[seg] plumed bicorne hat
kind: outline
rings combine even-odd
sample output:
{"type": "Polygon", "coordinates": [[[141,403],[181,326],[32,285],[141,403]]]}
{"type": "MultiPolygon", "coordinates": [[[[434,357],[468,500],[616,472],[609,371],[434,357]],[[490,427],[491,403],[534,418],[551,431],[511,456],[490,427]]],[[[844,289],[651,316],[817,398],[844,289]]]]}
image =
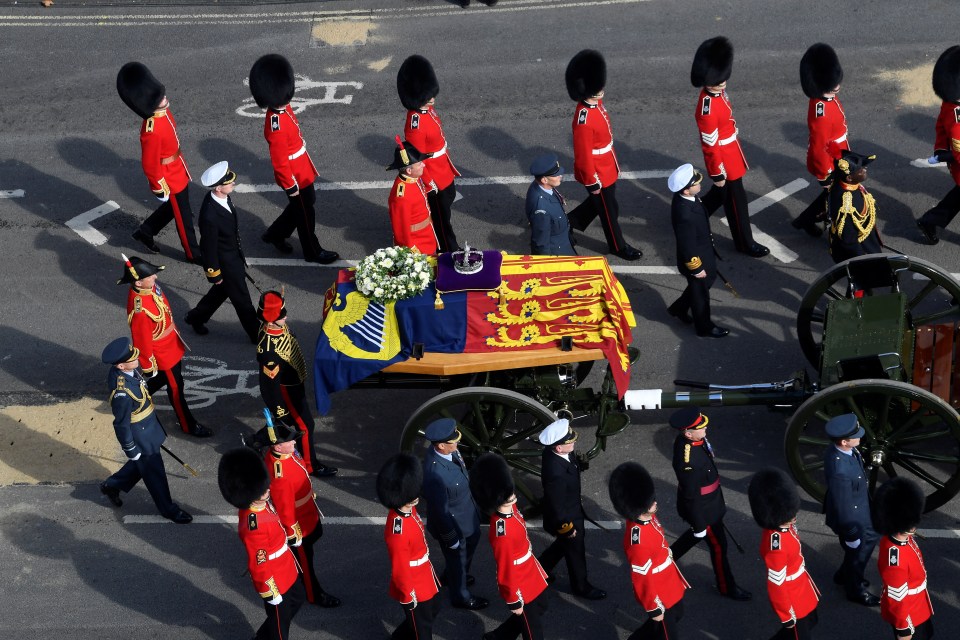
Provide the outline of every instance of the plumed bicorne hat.
{"type": "Polygon", "coordinates": [[[945,102],[960,103],[960,45],[954,45],[943,52],[935,64],[932,77],[933,91],[945,102]]]}
{"type": "Polygon", "coordinates": [[[233,506],[239,509],[247,508],[253,502],[259,499],[267,490],[270,484],[270,478],[264,462],[261,456],[253,450],[247,447],[241,447],[226,452],[221,459],[218,466],[218,483],[221,493],[226,501],[233,506]]]}
{"type": "Polygon", "coordinates": [[[470,489],[479,508],[487,513],[493,512],[496,508],[505,503],[515,491],[515,485],[508,465],[503,457],[495,453],[486,453],[479,457],[474,463],[469,473],[469,483],[470,489]]]}
{"type": "Polygon", "coordinates": [[[802,90],[806,96],[813,99],[822,98],[825,93],[832,92],[843,80],[843,70],[837,55],[832,47],[824,43],[816,43],[807,49],[800,62],[800,78],[802,90]]]}
{"type": "Polygon", "coordinates": [[[397,90],[402,105],[409,110],[417,110],[439,94],[439,83],[431,63],[424,57],[420,55],[410,55],[401,65],[397,74],[397,90]]]}
{"type": "Polygon", "coordinates": [[[728,80],[732,72],[734,53],[732,43],[725,37],[719,36],[705,41],[698,47],[693,60],[690,75],[692,85],[696,87],[716,86],[728,80]]]}
{"type": "Polygon", "coordinates": [[[433,154],[424,153],[417,149],[413,144],[408,141],[401,141],[400,136],[395,136],[396,144],[392,163],[386,167],[386,171],[395,170],[399,170],[417,163],[432,157],[433,154]]]}
{"type": "Polygon", "coordinates": [[[622,463],[616,467],[610,475],[608,487],[610,499],[615,510],[623,517],[629,520],[636,520],[638,516],[649,511],[656,499],[654,483],[650,474],[641,464],[632,461],[622,463]]]}
{"type": "Polygon", "coordinates": [[[748,491],[749,504],[755,521],[762,529],[777,529],[782,524],[790,521],[797,516],[800,506],[800,499],[794,482],[786,473],[779,469],[771,467],[767,467],[755,473],[749,484],[748,491]]]}
{"type": "Polygon", "coordinates": [[[156,274],[165,269],[164,265],[155,265],[137,256],[128,257],[121,253],[124,262],[124,266],[122,275],[117,281],[117,285],[124,284],[130,284],[156,274]]]}
{"type": "Polygon", "coordinates": [[[872,504],[874,528],[883,535],[892,535],[906,532],[915,527],[920,523],[925,504],[925,497],[923,491],[914,481],[902,476],[891,479],[876,490],[872,504]]]}
{"type": "Polygon", "coordinates": [[[376,490],[379,501],[388,508],[396,509],[412,502],[420,495],[422,484],[422,462],[410,453],[399,453],[390,457],[381,468],[376,479],[376,490]]]}
{"type": "Polygon", "coordinates": [[[288,104],[295,94],[295,81],[292,66],[284,56],[277,54],[266,54],[258,59],[251,68],[249,76],[249,84],[252,95],[260,108],[268,108],[279,109],[288,104]]]}
{"type": "Polygon", "coordinates": [[[139,62],[128,62],[122,66],[118,73],[116,82],[118,94],[125,104],[140,117],[145,119],[150,118],[157,109],[166,94],[165,86],[157,80],[146,66],[139,62]]]}
{"type": "Polygon", "coordinates": [[[605,60],[602,54],[596,50],[586,49],[577,53],[569,62],[565,72],[565,81],[570,98],[575,101],[581,101],[596,95],[605,88],[607,72],[605,60]]]}

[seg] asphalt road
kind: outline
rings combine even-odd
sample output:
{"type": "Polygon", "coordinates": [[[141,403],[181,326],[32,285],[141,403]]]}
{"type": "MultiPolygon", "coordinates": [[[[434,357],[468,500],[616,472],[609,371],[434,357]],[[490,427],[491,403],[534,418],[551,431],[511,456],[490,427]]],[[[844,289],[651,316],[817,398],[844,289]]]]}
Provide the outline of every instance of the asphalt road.
{"type": "MultiPolygon", "coordinates": [[[[265,52],[282,52],[301,76],[302,127],[321,179],[318,230],[323,245],[355,260],[390,242],[384,170],[404,117],[394,89],[395,69],[412,52],[432,59],[442,85],[438,101],[454,162],[467,179],[454,210],[458,233],[472,244],[523,253],[529,244],[521,207],[526,167],[539,152],[552,150],[571,168],[570,103],[561,80],[566,62],[580,48],[599,48],[608,61],[607,102],[623,171],[663,175],[685,161],[703,166],[693,116],[696,92],[688,83],[690,58],[701,40],[723,33],[738,47],[729,90],[751,171],[744,182],[752,200],[809,177],[804,167],[806,102],[797,79],[798,58],[815,40],[835,44],[845,67],[843,98],[855,150],[878,154],[868,186],[877,198],[882,236],[895,248],[959,272],[955,231],[947,230],[939,247],[920,246],[913,219],[936,202],[952,184],[945,170],[910,165],[931,153],[937,104],[929,87],[929,68],[942,50],[953,43],[956,8],[946,0],[858,7],[841,16],[835,3],[724,2],[708,9],[696,1],[503,0],[493,9],[476,3],[464,11],[449,3],[356,1],[241,8],[8,8],[0,12],[4,41],[0,123],[0,313],[0,406],[42,405],[103,396],[100,348],[126,331],[119,253],[139,252],[128,234],[155,205],[139,167],[138,120],[116,97],[115,72],[126,60],[142,60],[166,84],[193,176],[225,158],[247,186],[272,184],[260,119],[252,116],[245,79],[252,62],[265,52]],[[118,206],[89,223],[105,242],[94,246],[65,223],[109,201],[118,206]]],[[[63,639],[140,637],[233,638],[251,636],[262,615],[232,525],[198,523],[185,527],[122,519],[154,514],[146,492],[136,488],[121,510],[113,510],[97,492],[96,460],[85,482],[0,487],[4,627],[26,636],[63,639]]],[[[712,295],[715,321],[733,332],[726,340],[702,341],[664,312],[684,283],[665,268],[675,264],[665,179],[638,176],[619,187],[624,233],[645,257],[619,273],[638,317],[633,340],[643,354],[631,377],[632,388],[671,387],[675,377],[733,383],[786,379],[805,365],[794,330],[797,303],[812,280],[832,264],[824,244],[792,229],[788,223],[817,193],[809,185],[757,212],[753,224],[799,257],[756,260],[734,254],[726,226],[713,222],[724,270],[742,295],[737,300],[717,286],[712,295]]],[[[342,391],[318,428],[323,453],[342,473],[318,486],[324,514],[333,519],[319,549],[325,586],[345,601],[338,611],[306,609],[297,619],[297,638],[381,638],[400,621],[400,609],[386,596],[387,566],[380,528],[355,519],[385,515],[374,497],[373,476],[386,456],[396,450],[401,426],[429,391],[342,391]]],[[[751,604],[727,602],[715,594],[705,549],[684,557],[684,571],[692,585],[683,626],[685,638],[767,638],[775,629],[744,490],[751,473],[764,464],[783,465],[784,415],[753,408],[723,408],[710,414],[734,533],[747,552],[732,559],[737,579],[756,596],[751,604]]],[[[218,432],[207,442],[172,435],[170,445],[202,473],[198,480],[170,467],[173,496],[194,515],[230,515],[215,486],[217,457],[258,425],[254,355],[229,307],[210,322],[211,335],[191,338],[190,366],[216,370],[205,377],[198,417],[218,432]]],[[[573,599],[564,576],[551,588],[548,638],[625,638],[643,616],[633,598],[617,531],[589,531],[590,578],[612,594],[600,604],[573,599]]],[[[292,325],[309,352],[316,339],[323,295],[335,271],[279,258],[258,236],[280,210],[281,193],[250,187],[235,196],[253,277],[263,285],[286,285],[292,325]]],[[[634,414],[634,424],[615,438],[585,476],[584,501],[594,519],[615,520],[604,486],[609,470],[626,459],[640,460],[655,474],[667,530],[678,535],[665,410],[634,414]]],[[[819,637],[873,638],[888,633],[877,613],[846,603],[830,580],[840,552],[809,498],[800,515],[808,567],[823,591],[819,637]]],[[[956,556],[959,507],[954,500],[922,524],[939,536],[922,541],[941,635],[960,623],[956,556]]],[[[444,609],[435,635],[448,639],[478,637],[507,614],[497,598],[489,547],[483,542],[478,558],[476,591],[495,602],[482,614],[444,609]]],[[[207,290],[203,275],[183,261],[170,228],[161,235],[164,286],[179,317],[207,290]]],[[[9,467],[42,475],[45,462],[12,450],[14,439],[33,438],[51,448],[57,440],[1,419],[0,460],[9,467]]],[[[603,253],[602,232],[591,227],[580,245],[586,253],[603,253]]],[[[577,203],[583,191],[573,183],[563,193],[577,203]]],[[[541,550],[548,538],[537,531],[533,546],[541,550]]]]}

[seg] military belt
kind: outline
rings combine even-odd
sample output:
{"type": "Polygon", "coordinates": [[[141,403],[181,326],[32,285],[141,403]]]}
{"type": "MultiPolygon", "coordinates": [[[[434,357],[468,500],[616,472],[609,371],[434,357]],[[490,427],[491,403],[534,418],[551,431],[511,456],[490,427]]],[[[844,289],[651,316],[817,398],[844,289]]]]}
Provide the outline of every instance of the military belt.
{"type": "Polygon", "coordinates": [[[712,484],[700,488],[700,496],[708,495],[716,491],[720,486],[720,481],[719,476],[712,484]]]}
{"type": "Polygon", "coordinates": [[[718,144],[722,146],[729,145],[737,140],[738,130],[735,130],[733,134],[726,138],[719,140],[718,144]]]}
{"type": "Polygon", "coordinates": [[[429,562],[429,551],[425,555],[418,559],[409,561],[409,564],[411,567],[420,566],[429,562]]]}
{"type": "Polygon", "coordinates": [[[160,163],[162,165],[168,165],[172,163],[176,160],[181,157],[181,150],[178,148],[176,152],[172,156],[161,158],[160,163]]]}
{"type": "Polygon", "coordinates": [[[298,158],[306,153],[306,148],[304,144],[300,149],[293,154],[289,155],[287,159],[292,160],[298,158]]]}
{"type": "Polygon", "coordinates": [[[282,547],[278,550],[268,555],[268,559],[271,560],[277,559],[289,550],[289,547],[287,543],[284,543],[282,547]]]}
{"type": "Polygon", "coordinates": [[[609,144],[599,149],[593,149],[592,152],[593,155],[602,155],[611,152],[613,148],[613,140],[609,144]]]}
{"type": "Polygon", "coordinates": [[[410,231],[418,231],[422,229],[426,228],[431,225],[431,221],[428,216],[426,219],[418,223],[410,225],[410,231]]]}
{"type": "Polygon", "coordinates": [[[521,557],[512,561],[512,565],[518,565],[522,564],[528,560],[532,557],[532,549],[528,549],[527,553],[521,557]]]}
{"type": "Polygon", "coordinates": [[[151,401],[151,405],[147,408],[139,412],[132,413],[130,419],[130,423],[135,423],[139,422],[148,417],[154,412],[154,408],[151,401]]]}

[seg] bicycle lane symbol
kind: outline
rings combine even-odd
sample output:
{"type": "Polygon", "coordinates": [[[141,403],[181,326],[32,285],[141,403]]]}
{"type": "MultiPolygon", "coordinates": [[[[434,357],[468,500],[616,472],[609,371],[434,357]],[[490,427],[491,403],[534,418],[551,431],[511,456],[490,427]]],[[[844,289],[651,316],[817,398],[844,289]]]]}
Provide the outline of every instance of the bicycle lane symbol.
{"type": "MultiPolygon", "coordinates": [[[[314,81],[303,75],[295,74],[297,95],[291,99],[290,106],[295,114],[301,113],[310,106],[325,104],[351,104],[354,96],[350,89],[357,91],[363,88],[363,82],[347,81],[314,81]],[[316,98],[308,97],[303,97],[302,93],[314,89],[323,89],[322,95],[316,98]]],[[[237,108],[236,113],[241,116],[247,117],[260,118],[264,116],[265,110],[258,107],[252,97],[251,97],[244,100],[241,106],[237,108]]],[[[243,84],[249,87],[249,78],[244,78],[243,84]]]]}
{"type": "MultiPolygon", "coordinates": [[[[187,356],[183,358],[184,396],[190,409],[199,409],[211,406],[221,397],[241,395],[256,398],[260,396],[257,369],[243,370],[230,369],[225,362],[213,358],[198,356],[187,356]]],[[[171,406],[166,401],[162,404],[156,402],[161,394],[157,393],[154,399],[156,408],[164,410],[172,410],[171,406]]]]}

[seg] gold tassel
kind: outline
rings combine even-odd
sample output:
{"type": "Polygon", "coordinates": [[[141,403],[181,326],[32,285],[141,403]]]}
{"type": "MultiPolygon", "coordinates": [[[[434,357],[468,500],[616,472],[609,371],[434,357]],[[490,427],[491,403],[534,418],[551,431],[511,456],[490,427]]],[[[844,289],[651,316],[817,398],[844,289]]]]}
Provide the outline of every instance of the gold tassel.
{"type": "Polygon", "coordinates": [[[444,303],[442,300],[439,290],[436,291],[435,306],[435,310],[444,310],[444,303]]]}
{"type": "Polygon", "coordinates": [[[506,305],[506,298],[505,283],[501,282],[500,286],[498,288],[499,297],[498,306],[502,306],[506,305]]]}

